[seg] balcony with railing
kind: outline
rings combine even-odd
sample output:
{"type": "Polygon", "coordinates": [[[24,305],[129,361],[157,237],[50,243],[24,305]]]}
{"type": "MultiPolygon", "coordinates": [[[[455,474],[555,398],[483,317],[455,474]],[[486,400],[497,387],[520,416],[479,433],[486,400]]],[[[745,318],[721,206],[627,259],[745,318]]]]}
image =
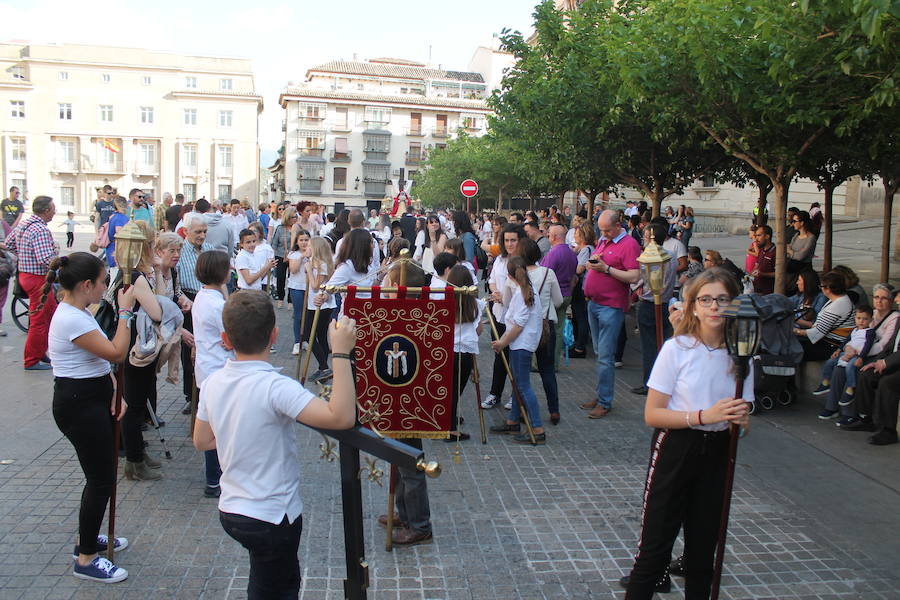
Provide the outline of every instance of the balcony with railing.
{"type": "Polygon", "coordinates": [[[323,127],[325,119],[324,115],[321,116],[317,115],[300,115],[298,119],[301,126],[316,128],[323,127]]]}
{"type": "Polygon", "coordinates": [[[378,198],[382,198],[386,195],[387,183],[385,180],[376,180],[364,179],[364,195],[367,197],[378,198]]]}
{"type": "Polygon", "coordinates": [[[420,165],[424,160],[423,155],[421,151],[416,152],[412,152],[408,151],[406,154],[405,165],[420,165]]]}
{"type": "Polygon", "coordinates": [[[439,138],[445,138],[449,136],[449,130],[447,126],[436,126],[432,131],[432,137],[439,138]]]}
{"type": "Polygon", "coordinates": [[[340,121],[333,121],[329,124],[328,128],[333,132],[342,133],[346,133],[352,131],[352,128],[346,120],[340,121]]]}
{"type": "Polygon", "coordinates": [[[197,176],[197,168],[196,164],[182,165],[181,171],[183,176],[197,176]]]}
{"type": "Polygon", "coordinates": [[[324,145],[316,147],[311,147],[303,146],[298,149],[298,156],[303,157],[323,157],[324,151],[325,150],[324,145]]]}
{"type": "Polygon", "coordinates": [[[53,171],[60,173],[73,173],[78,172],[78,163],[75,159],[69,160],[62,158],[58,158],[54,160],[53,167],[53,171]]]}
{"type": "Polygon", "coordinates": [[[333,162],[352,162],[352,151],[337,152],[337,150],[333,150],[330,156],[330,160],[333,162]]]}
{"type": "Polygon", "coordinates": [[[226,178],[231,178],[233,175],[233,166],[229,165],[230,166],[220,166],[216,167],[216,173],[215,173],[217,177],[226,178]]]}
{"type": "Polygon", "coordinates": [[[364,125],[366,130],[383,130],[387,128],[389,121],[380,119],[378,120],[365,120],[364,125]]]}
{"type": "Polygon", "coordinates": [[[298,178],[299,182],[299,193],[310,195],[320,195],[323,181],[324,181],[324,176],[310,177],[303,177],[302,175],[298,178]]]}
{"type": "Polygon", "coordinates": [[[141,176],[155,176],[159,175],[159,163],[153,163],[151,164],[138,162],[135,166],[135,174],[141,176]]]}
{"type": "Polygon", "coordinates": [[[420,126],[413,126],[406,129],[406,135],[410,137],[423,137],[425,134],[425,130],[420,126]]]}

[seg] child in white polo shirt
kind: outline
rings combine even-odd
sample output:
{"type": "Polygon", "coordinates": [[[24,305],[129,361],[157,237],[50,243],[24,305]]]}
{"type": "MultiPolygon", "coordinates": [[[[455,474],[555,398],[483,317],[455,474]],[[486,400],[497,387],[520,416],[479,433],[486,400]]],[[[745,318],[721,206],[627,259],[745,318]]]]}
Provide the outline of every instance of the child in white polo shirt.
{"type": "Polygon", "coordinates": [[[243,289],[261,290],[266,276],[275,264],[274,257],[261,249],[257,251],[258,240],[256,233],[250,229],[245,229],[240,232],[240,243],[241,249],[235,259],[235,268],[238,274],[237,281],[238,288],[243,289]]]}
{"type": "Polygon", "coordinates": [[[273,303],[262,291],[242,290],[230,296],[223,310],[223,342],[237,357],[227,361],[224,367],[208,376],[201,390],[193,441],[198,450],[217,450],[222,472],[219,504],[220,520],[226,532],[248,550],[250,555],[248,598],[298,597],[300,582],[300,569],[297,554],[302,526],[302,501],[300,497],[300,463],[293,423],[298,421],[311,426],[329,429],[348,429],[355,423],[356,399],[350,361],[356,338],[355,322],[345,317],[330,325],[334,380],[330,402],[316,397],[295,380],[279,374],[266,360],[278,334],[273,303]]]}

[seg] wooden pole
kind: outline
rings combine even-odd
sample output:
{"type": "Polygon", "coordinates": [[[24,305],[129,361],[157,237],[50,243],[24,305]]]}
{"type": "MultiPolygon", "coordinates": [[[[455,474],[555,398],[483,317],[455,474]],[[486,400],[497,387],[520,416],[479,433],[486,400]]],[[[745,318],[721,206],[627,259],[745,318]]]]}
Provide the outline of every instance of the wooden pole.
{"type": "MultiPolygon", "coordinates": [[[[118,464],[121,430],[120,414],[122,407],[124,376],[124,360],[117,365],[115,379],[116,383],[113,422],[113,481],[110,494],[108,516],[108,535],[107,556],[109,561],[114,563],[116,505],[118,472],[118,464]]],[[[123,290],[127,291],[130,286],[131,271],[123,272],[123,290]]]]}
{"type": "MultiPolygon", "coordinates": [[[[394,512],[395,502],[396,482],[398,475],[396,468],[392,463],[390,467],[389,492],[387,502],[385,551],[392,552],[393,546],[394,512]]],[[[400,262],[399,287],[405,287],[407,279],[407,265],[409,258],[409,252],[407,248],[400,251],[400,262]]]]}
{"type": "Polygon", "coordinates": [[[477,357],[476,355],[473,359],[473,366],[472,379],[476,392],[476,406],[479,417],[481,437],[482,445],[487,443],[485,419],[484,418],[484,409],[481,404],[480,379],[480,375],[478,370],[477,357]]]}
{"type": "Polygon", "coordinates": [[[661,299],[658,295],[654,297],[656,336],[657,352],[661,351],[663,343],[663,315],[661,299]]]}
{"type": "MultiPolygon", "coordinates": [[[[513,395],[520,409],[520,412],[524,420],[529,437],[532,445],[536,445],[536,441],[530,418],[518,387],[513,376],[510,366],[506,357],[501,350],[498,354],[500,355],[511,384],[513,391],[513,395]]],[[[499,340],[500,336],[491,310],[486,311],[489,318],[492,332],[495,340],[499,340]]]]}

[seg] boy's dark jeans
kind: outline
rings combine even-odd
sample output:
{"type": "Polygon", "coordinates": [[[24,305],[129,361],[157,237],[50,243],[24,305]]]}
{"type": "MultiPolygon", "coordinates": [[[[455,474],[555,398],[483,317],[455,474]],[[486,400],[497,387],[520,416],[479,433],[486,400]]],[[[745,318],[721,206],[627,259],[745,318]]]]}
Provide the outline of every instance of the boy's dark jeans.
{"type": "Polygon", "coordinates": [[[298,550],[302,526],[302,515],[297,518],[294,523],[288,523],[287,516],[277,525],[242,515],[220,511],[220,521],[226,533],[250,552],[250,568],[248,588],[248,600],[297,600],[301,581],[298,550]]]}

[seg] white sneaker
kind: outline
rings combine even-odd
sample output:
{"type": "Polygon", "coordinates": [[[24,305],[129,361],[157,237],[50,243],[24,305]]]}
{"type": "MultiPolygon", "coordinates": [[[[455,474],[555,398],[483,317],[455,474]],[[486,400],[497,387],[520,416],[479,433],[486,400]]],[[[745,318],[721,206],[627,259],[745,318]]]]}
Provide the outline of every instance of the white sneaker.
{"type": "Polygon", "coordinates": [[[618,369],[618,368],[622,368],[624,364],[622,361],[615,361],[614,363],[614,367],[618,369]]]}
{"type": "Polygon", "coordinates": [[[498,397],[490,393],[481,403],[481,407],[484,409],[490,409],[494,407],[498,402],[498,397]]]}
{"type": "Polygon", "coordinates": [[[504,407],[506,410],[510,410],[512,407],[513,402],[513,398],[511,396],[505,404],[504,403],[504,407]]]}
{"type": "Polygon", "coordinates": [[[275,353],[277,351],[276,346],[272,346],[270,349],[270,353],[275,353]]]}
{"type": "Polygon", "coordinates": [[[300,351],[300,344],[298,343],[294,343],[292,351],[292,355],[299,355],[300,351]]]}

